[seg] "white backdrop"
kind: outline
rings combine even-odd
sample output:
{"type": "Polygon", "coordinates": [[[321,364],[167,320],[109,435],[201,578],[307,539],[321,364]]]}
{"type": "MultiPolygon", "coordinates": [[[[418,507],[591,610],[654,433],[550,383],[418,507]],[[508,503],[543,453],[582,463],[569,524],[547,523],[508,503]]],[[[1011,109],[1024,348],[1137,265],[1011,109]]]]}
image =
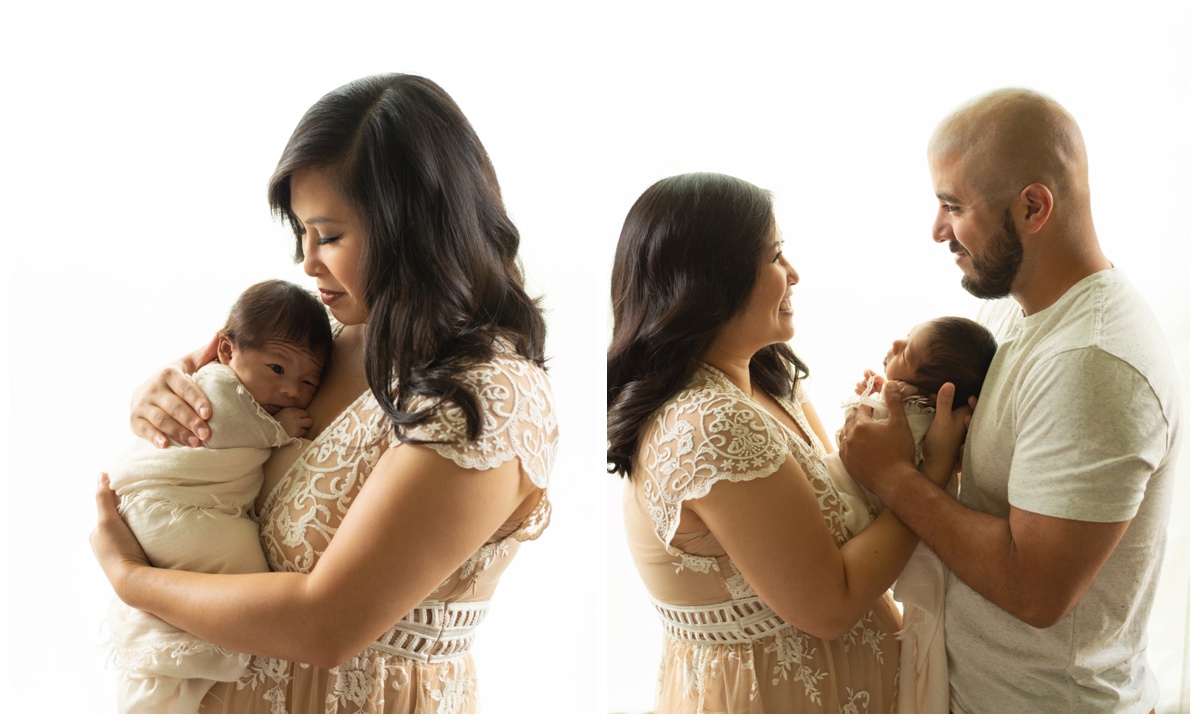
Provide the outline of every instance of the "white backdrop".
{"type": "MultiPolygon", "coordinates": [[[[545,297],[562,438],[552,489],[553,525],[510,567],[476,647],[485,714],[646,711],[657,665],[659,633],[630,564],[613,504],[620,484],[603,470],[603,356],[610,332],[606,290],[612,252],[625,211],[647,185],[670,174],[707,169],[739,175],[775,192],[790,257],[801,273],[796,349],[813,369],[810,393],[831,429],[838,402],[859,370],[878,361],[884,343],[931,315],[974,313],[945,249],[928,242],[934,207],[924,161],[924,142],[936,121],[964,99],[997,86],[1024,85],[1048,92],[1076,115],[1089,145],[1097,223],[1105,251],[1146,293],[1171,337],[1182,374],[1189,364],[1189,39],[1195,36],[1182,2],[1141,2],[1134,12],[1079,10],[1089,4],[1041,2],[1035,11],[1004,4],[985,10],[961,3],[855,3],[848,12],[801,4],[609,3],[604,11],[558,3],[208,3],[184,10],[163,3],[45,3],[7,9],[0,67],[4,92],[0,210],[8,235],[7,433],[10,481],[8,684],[16,708],[91,716],[113,711],[113,684],[97,647],[108,589],[87,548],[95,474],[127,444],[128,393],[160,364],[198,346],[219,326],[238,291],[263,277],[309,282],[289,261],[291,238],[266,212],[265,183],[297,119],[322,93],[357,77],[386,70],[425,74],[458,100],[493,157],[511,215],[520,229],[529,286],[545,297]]],[[[1179,699],[1187,637],[1188,515],[1185,468],[1172,525],[1169,590],[1160,595],[1155,646],[1165,696],[1179,699]]]]}
{"type": "MultiPolygon", "coordinates": [[[[1189,120],[1188,17],[1182,3],[1153,2],[1121,7],[1088,3],[1038,2],[1035,10],[1008,3],[907,2],[835,4],[757,4],[655,3],[611,27],[608,37],[609,137],[605,241],[611,255],[626,212],[643,190],[659,178],[690,171],[717,171],[739,176],[775,192],[786,253],[800,275],[792,301],[798,311],[793,347],[812,369],[808,391],[831,434],[841,420],[838,405],[867,366],[878,369],[886,345],[924,319],[949,314],[974,317],[979,304],[957,284],[961,276],[945,246],[931,243],[934,200],[924,154],[929,134],[942,117],[967,99],[997,87],[1027,86],[1054,96],[1077,118],[1089,148],[1095,222],[1106,254],[1147,296],[1170,338],[1181,375],[1189,370],[1189,150],[1195,119],[1189,120]]],[[[658,625],[624,545],[619,503],[621,484],[609,475],[609,711],[644,712],[651,707],[660,643],[658,625]]],[[[1159,712],[1178,704],[1187,669],[1189,475],[1186,459],[1179,476],[1165,579],[1157,601],[1152,653],[1163,691],[1159,712]]]]}
{"type": "Polygon", "coordinates": [[[128,398],[134,387],[163,363],[201,345],[222,323],[237,293],[254,281],[277,276],[313,285],[290,260],[292,239],[267,213],[266,182],[301,113],[328,90],[367,74],[395,71],[426,75],[444,87],[461,106],[493,158],[511,216],[522,233],[522,255],[531,291],[544,295],[550,333],[547,351],[562,424],[558,463],[551,485],[553,523],[541,539],[525,546],[505,577],[476,647],[483,712],[597,711],[599,662],[589,653],[547,665],[542,654],[569,634],[585,652],[599,651],[593,626],[604,583],[601,489],[584,478],[587,470],[603,468],[602,350],[602,293],[590,281],[603,262],[596,201],[603,193],[603,117],[595,111],[603,86],[599,25],[592,11],[494,8],[491,3],[440,9],[437,3],[279,3],[21,5],[6,30],[4,176],[12,325],[11,595],[11,680],[17,701],[79,715],[113,711],[113,679],[97,649],[104,606],[111,595],[85,541],[95,519],[92,492],[97,472],[128,444],[128,398]]]}

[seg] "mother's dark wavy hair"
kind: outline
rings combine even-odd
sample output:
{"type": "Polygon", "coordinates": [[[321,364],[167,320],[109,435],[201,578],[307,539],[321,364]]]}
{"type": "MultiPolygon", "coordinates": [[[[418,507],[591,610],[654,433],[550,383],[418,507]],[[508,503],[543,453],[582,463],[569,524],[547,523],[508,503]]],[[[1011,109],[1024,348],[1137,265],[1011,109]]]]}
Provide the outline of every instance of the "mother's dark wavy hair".
{"type": "MultiPolygon", "coordinates": [[[[613,339],[607,353],[607,424],[609,472],[624,476],[630,474],[641,425],[688,382],[721,329],[744,307],[756,283],[775,226],[771,193],[740,179],[713,173],[692,173],[668,178],[651,185],[631,207],[620,236],[612,272],[611,295],[614,318],[613,339]]],[[[809,371],[786,343],[767,346],[752,357],[749,370],[755,383],[776,397],[790,397],[797,382],[809,371]]]]}
{"type": "Polygon", "coordinates": [[[405,429],[425,422],[447,401],[465,412],[468,436],[475,440],[482,429],[481,404],[455,376],[470,366],[493,358],[496,338],[508,340],[522,356],[544,367],[545,323],[539,305],[527,295],[517,255],[520,235],[505,211],[496,175],[485,149],[461,110],[445,91],[430,80],[413,75],[389,74],[358,79],[327,94],[305,113],[288,142],[268,186],[272,211],[289,222],[296,236],[296,262],[301,261],[304,226],[291,211],[290,179],[298,171],[321,169],[329,174],[336,191],[356,209],[366,238],[360,274],[363,301],[368,312],[363,359],[369,386],[403,441],[429,443],[407,437],[405,429]],[[435,404],[419,412],[408,409],[415,396],[429,396],[435,404]]]}

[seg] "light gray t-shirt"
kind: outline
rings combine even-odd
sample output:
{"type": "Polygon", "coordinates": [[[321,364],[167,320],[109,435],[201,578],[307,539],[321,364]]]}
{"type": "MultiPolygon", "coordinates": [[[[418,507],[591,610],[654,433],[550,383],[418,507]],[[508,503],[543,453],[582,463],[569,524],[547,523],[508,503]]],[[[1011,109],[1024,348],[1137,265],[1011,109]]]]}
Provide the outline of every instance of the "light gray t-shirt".
{"type": "Polygon", "coordinates": [[[952,574],[949,578],[946,602],[946,637],[953,712],[1147,712],[1157,703],[1158,687],[1146,661],[1147,625],[1164,551],[1180,414],[1179,390],[1170,353],[1158,324],[1142,298],[1119,271],[1105,270],[1081,280],[1050,308],[1024,318],[1014,301],[1003,323],[992,328],[1000,343],[973,416],[965,449],[960,500],[972,509],[1007,519],[1010,505],[1045,516],[1093,522],[1133,521],[1075,610],[1047,630],[1030,627],[986,600],[952,574]]]}

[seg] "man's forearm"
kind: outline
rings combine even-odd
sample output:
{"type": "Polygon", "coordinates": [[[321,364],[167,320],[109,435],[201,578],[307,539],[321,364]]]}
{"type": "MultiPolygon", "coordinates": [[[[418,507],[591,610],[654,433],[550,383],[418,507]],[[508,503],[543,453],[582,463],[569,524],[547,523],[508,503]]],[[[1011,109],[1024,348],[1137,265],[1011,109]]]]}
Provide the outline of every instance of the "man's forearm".
{"type": "Polygon", "coordinates": [[[915,469],[909,468],[892,477],[876,491],[884,502],[945,564],[956,576],[981,595],[1005,611],[1032,625],[1043,623],[1046,615],[1029,591],[1036,581],[1020,573],[1020,563],[1008,521],[966,507],[915,469]]]}

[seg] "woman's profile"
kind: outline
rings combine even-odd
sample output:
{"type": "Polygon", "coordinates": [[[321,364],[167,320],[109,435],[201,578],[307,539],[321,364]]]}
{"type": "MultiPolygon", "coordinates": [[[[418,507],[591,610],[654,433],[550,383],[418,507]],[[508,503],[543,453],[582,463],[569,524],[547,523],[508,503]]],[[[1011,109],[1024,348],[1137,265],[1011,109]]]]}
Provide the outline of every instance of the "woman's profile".
{"type": "MultiPolygon", "coordinates": [[[[656,713],[889,712],[895,710],[900,617],[886,591],[914,550],[917,539],[886,510],[857,536],[845,526],[845,508],[820,459],[831,444],[800,384],[809,371],[788,345],[798,319],[815,319],[811,310],[794,310],[791,292],[800,275],[784,255],[770,194],[746,181],[719,174],[687,174],[656,182],[633,204],[622,230],[612,274],[613,338],[608,354],[608,458],[610,469],[624,479],[624,519],[632,557],[664,628],[656,713]]],[[[950,454],[937,456],[948,479],[950,454]]]]}
{"type": "MultiPolygon", "coordinates": [[[[200,712],[382,713],[475,711],[477,704],[476,672],[469,650],[499,580],[522,542],[538,537],[549,522],[546,490],[559,434],[544,364],[545,325],[538,304],[526,293],[518,258],[519,234],[505,211],[495,171],[477,135],[452,99],[435,83],[419,76],[392,74],[363,78],[330,92],[303,114],[268,185],[270,206],[296,234],[296,256],[334,320],[334,346],[309,412],[313,424],[302,445],[281,448],[265,463],[265,481],[255,506],[270,573],[213,575],[150,568],[116,511],[114,496],[103,482],[97,496],[100,522],[91,540],[98,559],[121,600],[207,641],[254,656],[239,681],[215,684],[201,704],[200,712]]],[[[207,402],[186,376],[212,359],[207,347],[159,373],[134,394],[133,431],[162,446],[168,437],[197,447],[207,438],[207,402]]]]}

